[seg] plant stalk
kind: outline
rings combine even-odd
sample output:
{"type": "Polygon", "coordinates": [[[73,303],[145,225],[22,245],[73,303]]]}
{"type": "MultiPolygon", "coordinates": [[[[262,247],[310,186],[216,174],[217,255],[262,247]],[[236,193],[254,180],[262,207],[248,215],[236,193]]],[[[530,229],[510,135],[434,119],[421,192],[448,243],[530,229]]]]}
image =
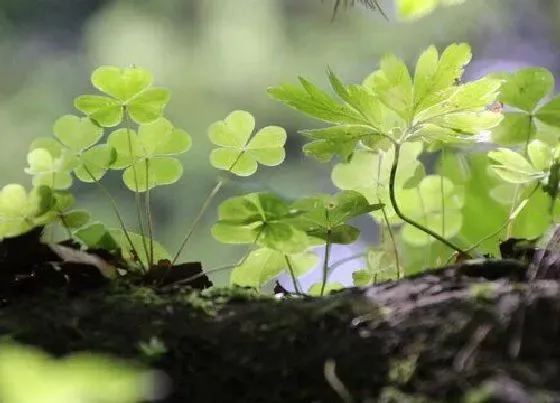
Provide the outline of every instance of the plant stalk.
{"type": "Polygon", "coordinates": [[[208,208],[213,200],[224,184],[224,180],[220,179],[204,202],[202,207],[182,241],[181,244],[172,261],[172,265],[175,264],[179,257],[187,242],[188,242],[202,218],[208,208]]]}
{"type": "Polygon", "coordinates": [[[325,246],[325,250],[323,266],[322,275],[322,281],[321,285],[320,296],[323,296],[327,281],[328,269],[329,263],[332,244],[330,240],[331,230],[327,231],[327,240],[325,246]]]}
{"type": "Polygon", "coordinates": [[[460,253],[464,253],[462,249],[430,229],[419,223],[405,216],[401,211],[397,203],[396,199],[395,184],[401,145],[397,142],[394,142],[395,152],[393,163],[390,170],[389,191],[390,200],[393,208],[398,217],[416,228],[428,234],[450,248],[460,253]]]}
{"type": "Polygon", "coordinates": [[[297,294],[301,294],[301,292],[298,283],[297,277],[296,277],[291,263],[287,255],[285,254],[284,253],[284,258],[293,283],[294,291],[297,294]]]}
{"type": "MultiPolygon", "coordinates": [[[[117,204],[115,200],[110,193],[106,187],[100,183],[86,166],[84,165],[85,170],[92,180],[107,197],[112,206],[112,208],[118,221],[122,229],[126,239],[130,246],[131,250],[135,256],[139,256],[138,252],[134,245],[124,222],[124,220],[119,212],[117,204]]],[[[146,270],[143,263],[140,261],[138,262],[143,270],[146,270]]]]}
{"type": "MultiPolygon", "coordinates": [[[[131,130],[128,124],[128,112],[125,106],[124,109],[124,114],[126,118],[125,122],[129,151],[131,158],[131,165],[133,172],[134,181],[135,189],[135,199],[138,223],[144,249],[148,263],[148,271],[152,266],[152,262],[150,261],[149,252],[148,246],[146,240],[146,233],[144,229],[144,225],[142,215],[142,211],[140,199],[138,180],[138,173],[136,169],[136,160],[135,156],[133,152],[131,130]]],[[[147,165],[147,160],[145,162],[147,165]]]]}

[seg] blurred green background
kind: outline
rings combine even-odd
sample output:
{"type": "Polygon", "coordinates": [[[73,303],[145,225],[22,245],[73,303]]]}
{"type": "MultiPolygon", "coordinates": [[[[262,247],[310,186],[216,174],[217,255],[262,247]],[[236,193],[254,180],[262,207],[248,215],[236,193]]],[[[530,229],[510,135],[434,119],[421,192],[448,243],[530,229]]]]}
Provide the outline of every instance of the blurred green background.
{"type": "MultiPolygon", "coordinates": [[[[221,245],[211,238],[209,229],[216,217],[216,207],[220,200],[241,192],[271,190],[290,198],[313,192],[335,191],[330,180],[330,167],[302,158],[301,139],[295,130],[314,127],[316,123],[268,98],[265,90],[284,81],[294,81],[301,75],[326,87],[325,72],[328,66],[347,82],[359,81],[376,68],[381,55],[389,51],[411,62],[430,44],[436,44],[440,49],[452,42],[465,41],[473,46],[474,59],[467,72],[467,78],[475,78],[491,70],[512,70],[529,65],[544,66],[557,75],[560,69],[560,3],[556,0],[466,0],[463,5],[442,8],[416,22],[404,23],[395,21],[392,0],[379,0],[391,20],[387,22],[379,14],[357,6],[350,10],[341,10],[332,22],[332,0],[47,0],[1,0],[0,5],[0,130],[2,137],[0,152],[0,179],[2,184],[17,182],[29,185],[31,179],[23,173],[28,146],[34,137],[51,135],[52,122],[61,115],[77,113],[71,104],[76,96],[93,92],[88,77],[97,66],[109,64],[125,67],[133,64],[147,68],[154,74],[156,84],[171,89],[173,95],[166,115],[193,137],[194,147],[182,157],[186,171],[180,182],[172,186],[156,188],[152,196],[157,238],[173,253],[216,181],[216,171],[207,163],[211,145],[206,134],[207,126],[236,109],[246,109],[255,115],[258,128],[272,124],[285,127],[289,134],[287,160],[280,168],[260,168],[259,175],[230,185],[218,197],[182,256],[183,260],[202,260],[205,269],[234,263],[247,249],[221,245]]],[[[109,205],[96,188],[75,182],[73,189],[81,206],[91,210],[94,217],[112,226],[118,226],[109,205]]],[[[130,226],[134,228],[133,197],[125,188],[118,173],[104,178],[104,182],[115,195],[130,226]]],[[[375,241],[375,232],[369,220],[360,222],[364,228],[363,242],[375,241]]],[[[355,252],[358,245],[335,250],[334,260],[355,252]]],[[[342,267],[333,280],[349,281],[349,270],[342,267]]],[[[228,272],[213,275],[216,283],[226,282],[228,272]]]]}

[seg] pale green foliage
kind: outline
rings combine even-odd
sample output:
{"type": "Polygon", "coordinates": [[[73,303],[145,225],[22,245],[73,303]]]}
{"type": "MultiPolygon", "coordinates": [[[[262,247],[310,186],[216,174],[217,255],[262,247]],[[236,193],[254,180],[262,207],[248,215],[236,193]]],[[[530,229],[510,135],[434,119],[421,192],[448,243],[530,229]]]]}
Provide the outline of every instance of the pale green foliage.
{"type": "MultiPolygon", "coordinates": [[[[147,266],[149,262],[145,254],[134,255],[122,229],[108,229],[102,222],[91,222],[74,232],[75,236],[90,247],[96,248],[100,248],[112,251],[120,249],[123,257],[130,261],[140,260],[143,264],[147,266]]],[[[152,239],[154,251],[154,260],[157,264],[158,260],[170,259],[170,255],[164,247],[156,241],[152,239]]],[[[135,250],[138,251],[143,250],[143,243],[147,239],[142,235],[131,231],[127,231],[135,250]]]]}
{"type": "MultiPolygon", "coordinates": [[[[332,171],[332,179],[334,184],[341,189],[357,191],[364,195],[370,203],[378,202],[385,204],[385,210],[391,223],[397,223],[402,222],[396,215],[389,199],[389,175],[394,156],[394,148],[387,151],[357,151],[350,162],[336,164],[332,171]],[[369,173],[364,176],[364,172],[369,173]]],[[[412,188],[418,184],[424,176],[424,168],[418,159],[423,146],[418,142],[404,143],[401,149],[401,161],[398,166],[395,185],[397,190],[412,188]]],[[[373,212],[373,216],[381,220],[383,216],[380,212],[373,212]]]]}
{"type": "Polygon", "coordinates": [[[115,127],[123,121],[125,109],[133,121],[140,124],[150,123],[161,116],[163,109],[171,97],[168,90],[161,88],[150,88],[153,81],[152,75],[147,70],[137,67],[122,69],[112,66],[102,66],[94,71],[91,77],[92,85],[109,96],[80,96],[75,101],[76,108],[83,112],[90,118],[101,126],[106,127],[115,127]]]}
{"type": "Polygon", "coordinates": [[[378,210],[382,208],[383,204],[370,204],[367,200],[361,193],[354,191],[342,191],[334,195],[319,194],[302,199],[293,203],[292,208],[305,212],[295,219],[297,227],[304,230],[310,237],[317,238],[325,241],[343,244],[349,244],[357,240],[360,233],[359,229],[346,223],[349,219],[378,210]]]}
{"type": "Polygon", "coordinates": [[[290,208],[289,204],[272,193],[251,193],[231,198],[223,202],[219,207],[219,219],[212,228],[212,235],[221,242],[228,243],[255,243],[259,246],[277,250],[287,253],[299,253],[305,250],[308,245],[307,235],[301,230],[295,227],[289,220],[302,213],[290,208]]]}
{"type": "MultiPolygon", "coordinates": [[[[403,213],[408,217],[443,236],[451,238],[458,234],[462,225],[462,217],[461,210],[463,206],[463,193],[461,188],[454,185],[449,179],[436,175],[432,175],[424,177],[415,189],[402,189],[396,193],[401,204],[403,213]]],[[[409,223],[404,223],[401,230],[402,239],[409,244],[418,247],[426,245],[433,242],[433,238],[409,223]]]]}
{"type": "MultiPolygon", "coordinates": [[[[302,133],[316,141],[305,146],[304,151],[323,162],[327,162],[337,155],[344,161],[333,168],[332,180],[340,189],[359,191],[372,203],[383,203],[389,223],[396,224],[402,221],[397,215],[389,195],[390,173],[395,161],[395,151],[392,144],[401,150],[394,181],[394,193],[405,216],[446,239],[456,235],[461,231],[463,201],[462,190],[446,178],[438,176],[424,177],[424,168],[417,158],[426,149],[435,150],[445,145],[477,142],[480,135],[498,126],[504,117],[499,111],[488,110],[488,106],[496,100],[502,83],[502,79],[487,77],[464,84],[459,83],[464,70],[472,57],[470,45],[464,44],[451,44],[440,55],[433,45],[419,56],[413,79],[404,61],[391,54],[382,57],[379,69],[370,74],[361,84],[344,85],[332,71],[328,71],[329,83],[341,102],[300,77],[303,89],[288,83],[268,90],[271,96],[289,106],[332,125],[324,129],[306,130],[302,133]]],[[[401,239],[412,245],[419,246],[431,242],[432,238],[424,234],[414,225],[407,223],[401,227],[401,239]]],[[[385,214],[377,211],[374,215],[380,221],[385,220],[385,214]]]]}
{"type": "Polygon", "coordinates": [[[156,379],[146,370],[105,356],[86,353],[77,353],[62,359],[56,359],[35,348],[4,342],[0,347],[0,400],[4,403],[73,403],[80,402],[131,403],[143,401],[149,398],[156,386],[156,379]]]}
{"type": "Polygon", "coordinates": [[[66,189],[70,187],[72,183],[72,178],[70,172],[74,164],[68,162],[72,159],[63,149],[58,157],[54,157],[47,149],[41,148],[31,149],[27,156],[27,161],[29,166],[24,169],[24,172],[33,176],[33,185],[36,186],[44,185],[52,187],[54,189],[66,189]]]}
{"type": "Polygon", "coordinates": [[[462,4],[465,0],[396,0],[397,10],[401,19],[408,21],[413,21],[431,13],[438,5],[446,6],[462,4]]]}
{"type": "Polygon", "coordinates": [[[536,137],[544,140],[551,145],[555,145],[557,139],[546,139],[547,135],[538,130],[539,125],[550,124],[558,126],[559,119],[555,125],[556,114],[553,100],[539,109],[544,98],[550,94],[554,87],[554,77],[549,71],[543,68],[525,68],[512,73],[494,73],[489,76],[502,80],[499,99],[503,104],[513,109],[513,110],[503,112],[504,118],[500,125],[492,131],[492,140],[499,145],[519,145],[524,144],[536,137]]]}
{"type": "Polygon", "coordinates": [[[181,177],[183,170],[181,163],[175,158],[169,156],[184,153],[190,149],[192,142],[191,138],[185,131],[173,127],[170,121],[164,118],[160,118],[150,123],[140,125],[137,134],[133,129],[123,128],[114,131],[108,136],[107,144],[116,151],[116,159],[111,165],[111,169],[124,169],[123,178],[125,185],[132,191],[144,192],[156,186],[174,183],[181,177]]]}
{"type": "Polygon", "coordinates": [[[314,253],[309,251],[293,254],[286,254],[277,250],[266,248],[260,248],[251,251],[241,264],[235,267],[231,273],[230,280],[231,284],[246,287],[251,287],[258,288],[274,278],[287,269],[289,264],[293,271],[293,275],[297,277],[304,275],[312,269],[318,264],[319,260],[318,256],[314,253]]]}
{"type": "Polygon", "coordinates": [[[46,223],[52,219],[51,207],[53,203],[52,194],[49,187],[45,186],[40,186],[33,188],[29,193],[22,185],[16,184],[7,184],[0,191],[0,238],[13,237],[30,230],[35,227],[46,223]]]}
{"type": "Polygon", "coordinates": [[[519,184],[525,184],[543,179],[548,175],[545,171],[550,165],[552,161],[552,153],[548,146],[538,140],[533,140],[528,147],[529,161],[523,156],[507,148],[500,148],[496,151],[491,151],[488,157],[498,163],[490,166],[501,178],[507,182],[519,184]]]}
{"type": "Polygon", "coordinates": [[[289,204],[274,195],[265,193],[254,193],[229,199],[221,204],[219,210],[219,221],[212,227],[212,233],[217,240],[229,243],[254,243],[261,247],[251,252],[248,257],[232,271],[232,282],[239,285],[258,287],[288,268],[291,275],[296,277],[303,274],[317,264],[317,256],[305,249],[328,242],[346,244],[353,242],[359,237],[360,231],[345,221],[381,208],[381,204],[369,204],[364,196],[354,191],[343,191],[334,195],[318,194],[289,204]]]}
{"type": "Polygon", "coordinates": [[[230,113],[223,121],[219,121],[211,125],[208,131],[209,137],[213,144],[220,147],[211,151],[210,158],[211,165],[219,169],[229,171],[240,176],[250,176],[256,172],[258,164],[269,166],[275,166],[281,164],[285,158],[284,146],[286,141],[286,133],[283,128],[276,126],[268,126],[261,129],[251,138],[253,132],[255,128],[255,119],[249,112],[238,110],[230,113]]]}
{"type": "MultiPolygon", "coordinates": [[[[344,288],[343,284],[336,282],[332,282],[334,283],[327,283],[324,288],[324,290],[322,295],[327,295],[334,291],[339,290],[344,288]]],[[[321,295],[322,283],[315,283],[311,285],[307,291],[308,294],[312,296],[319,296],[321,295]]]]}
{"type": "Polygon", "coordinates": [[[389,242],[383,242],[377,247],[369,249],[367,255],[367,266],[352,273],[354,285],[359,286],[366,286],[387,280],[393,279],[397,277],[397,270],[394,252],[389,242]]]}
{"type": "Polygon", "coordinates": [[[57,120],[53,126],[54,136],[60,141],[50,138],[38,138],[32,143],[28,157],[28,162],[30,166],[25,172],[34,175],[34,183],[46,184],[56,189],[67,189],[72,184],[71,171],[83,182],[94,182],[102,178],[115,158],[115,154],[111,147],[104,144],[96,144],[103,134],[103,129],[87,118],[81,118],[70,115],[65,115],[57,120]]]}

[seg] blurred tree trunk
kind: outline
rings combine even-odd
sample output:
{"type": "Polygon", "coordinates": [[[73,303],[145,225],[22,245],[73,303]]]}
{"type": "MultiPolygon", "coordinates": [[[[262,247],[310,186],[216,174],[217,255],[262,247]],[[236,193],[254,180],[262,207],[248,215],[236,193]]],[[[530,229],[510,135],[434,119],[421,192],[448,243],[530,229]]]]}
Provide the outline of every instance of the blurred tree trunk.
{"type": "Polygon", "coordinates": [[[555,281],[542,280],[530,283],[499,279],[491,281],[480,278],[451,275],[442,270],[434,273],[362,289],[351,289],[323,298],[275,298],[258,296],[244,290],[215,291],[202,298],[178,290],[158,294],[151,290],[121,286],[97,291],[71,298],[53,293],[16,300],[0,309],[0,333],[59,355],[81,350],[109,353],[122,357],[144,360],[154,367],[164,370],[173,380],[174,393],[167,402],[268,402],[272,403],[349,402],[534,402],[539,397],[548,402],[560,402],[560,284],[555,281]],[[166,347],[162,355],[144,356],[139,345],[157,339],[166,347]]]}

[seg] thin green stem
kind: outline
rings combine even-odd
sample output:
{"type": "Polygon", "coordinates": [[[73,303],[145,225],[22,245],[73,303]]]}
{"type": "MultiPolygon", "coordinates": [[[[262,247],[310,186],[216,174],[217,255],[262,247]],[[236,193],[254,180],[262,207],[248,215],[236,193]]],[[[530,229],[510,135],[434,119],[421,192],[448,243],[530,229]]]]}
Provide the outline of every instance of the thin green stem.
{"type": "MultiPolygon", "coordinates": [[[[144,227],[140,197],[139,188],[138,177],[138,173],[136,169],[136,160],[134,152],[132,145],[132,139],[131,130],[129,125],[128,112],[125,106],[124,108],[125,123],[127,136],[129,152],[131,159],[131,165],[133,172],[135,191],[134,190],[137,216],[138,223],[143,245],[145,254],[148,261],[148,271],[151,267],[151,265],[148,246],[146,240],[146,233],[144,227]]],[[[145,164],[147,165],[149,161],[145,160],[145,164]]]]}
{"type": "Polygon", "coordinates": [[[320,296],[323,296],[327,281],[328,272],[330,256],[332,244],[330,240],[330,236],[331,234],[329,229],[327,232],[327,240],[325,244],[325,250],[323,266],[322,271],[322,280],[321,285],[320,296]]]}
{"type": "Polygon", "coordinates": [[[363,252],[360,253],[356,254],[355,254],[345,258],[343,258],[330,265],[328,270],[331,274],[333,270],[346,263],[356,259],[367,257],[367,253],[363,252]]]}
{"type": "MultiPolygon", "coordinates": [[[[118,221],[122,229],[126,239],[133,254],[137,257],[139,256],[137,249],[136,249],[124,222],[124,220],[119,212],[117,204],[115,200],[110,193],[106,187],[102,184],[99,181],[84,164],[83,166],[85,170],[88,175],[92,180],[106,196],[110,202],[113,210],[118,221]]],[[[145,271],[146,269],[141,261],[139,261],[141,268],[145,271]]]]}
{"type": "Polygon", "coordinates": [[[397,278],[400,278],[400,260],[397,245],[396,238],[389,222],[388,216],[385,208],[384,206],[381,210],[384,217],[384,220],[387,226],[387,230],[388,230],[394,252],[397,278]]]}
{"type": "Polygon", "coordinates": [[[224,184],[224,182],[221,178],[204,202],[202,207],[192,224],[182,241],[180,246],[173,259],[172,264],[175,264],[186,244],[188,242],[202,218],[208,208],[213,200],[224,184]]]}
{"type": "Polygon", "coordinates": [[[148,230],[149,238],[149,251],[148,264],[151,268],[154,264],[154,227],[153,222],[150,205],[150,195],[149,176],[149,172],[148,161],[146,161],[145,177],[146,181],[146,185],[145,200],[145,211],[147,219],[148,230]]]}
{"type": "MultiPolygon", "coordinates": [[[[176,262],[185,246],[188,241],[201,220],[204,214],[217,194],[225,183],[224,179],[220,179],[205,201],[194,221],[183,239],[180,246],[178,251],[176,253],[172,262],[172,266],[176,262]]],[[[243,154],[244,153],[240,153],[235,160],[227,170],[229,173],[233,169],[243,154]]]]}
{"type": "Polygon", "coordinates": [[[417,222],[405,216],[401,211],[396,200],[395,184],[399,158],[400,154],[400,144],[394,141],[395,152],[394,159],[390,170],[389,191],[390,200],[393,208],[398,217],[416,228],[428,234],[437,240],[441,242],[450,248],[460,253],[463,253],[462,249],[455,245],[432,230],[417,222]]]}
{"type": "Polygon", "coordinates": [[[297,294],[301,294],[301,292],[299,286],[297,277],[296,277],[294,272],[293,267],[288,257],[288,255],[284,254],[284,258],[286,263],[293,283],[294,291],[297,294]]]}

